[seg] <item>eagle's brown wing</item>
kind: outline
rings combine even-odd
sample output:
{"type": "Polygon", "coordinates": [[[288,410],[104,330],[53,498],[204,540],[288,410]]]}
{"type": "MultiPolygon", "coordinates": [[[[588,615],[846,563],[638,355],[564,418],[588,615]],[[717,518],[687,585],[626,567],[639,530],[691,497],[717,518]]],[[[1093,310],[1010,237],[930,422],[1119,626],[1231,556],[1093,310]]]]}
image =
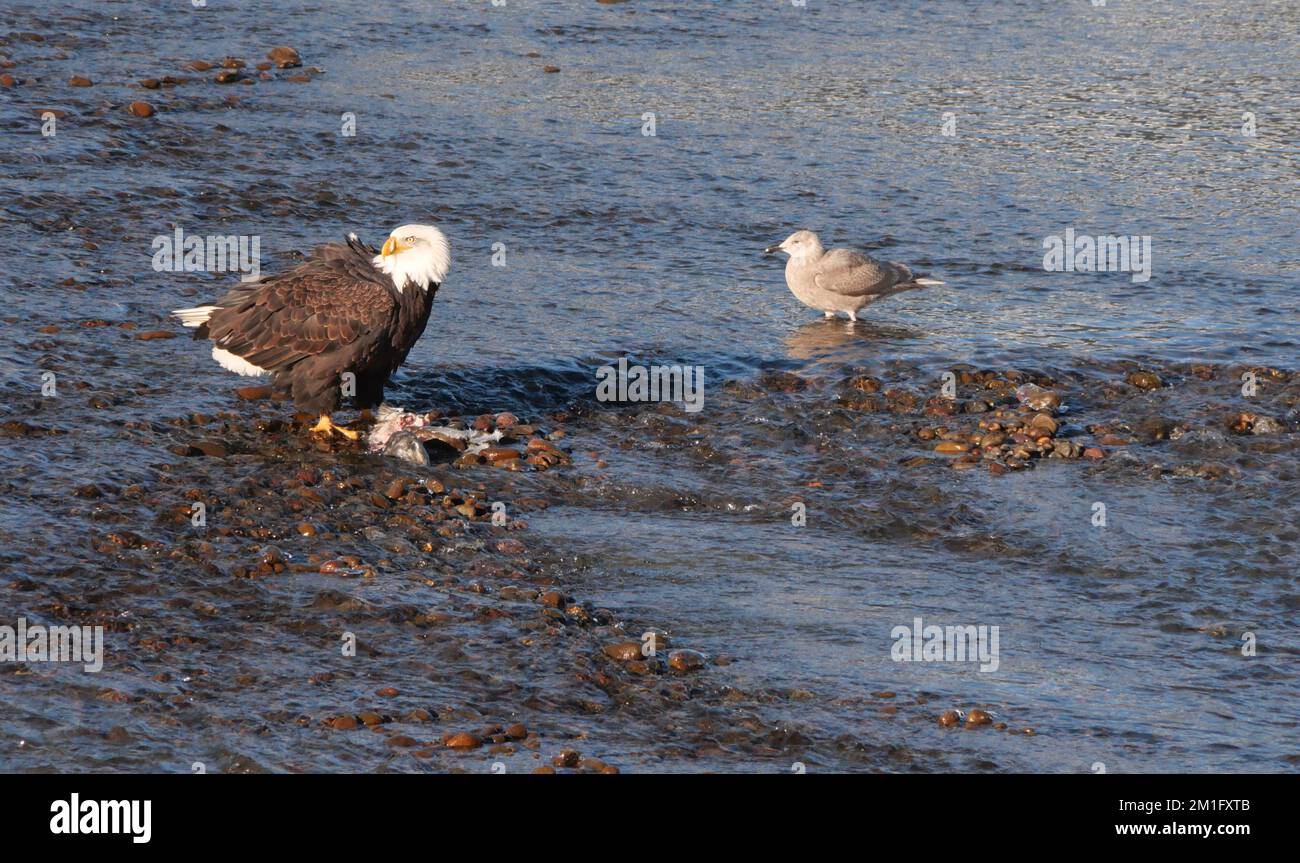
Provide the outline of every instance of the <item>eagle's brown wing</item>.
{"type": "Polygon", "coordinates": [[[342,245],[318,250],[312,258],[291,271],[237,287],[220,300],[206,324],[206,334],[218,347],[237,355],[256,366],[271,372],[282,370],[303,359],[351,345],[355,354],[368,354],[366,342],[381,338],[397,315],[397,300],[361,254],[342,245]]]}

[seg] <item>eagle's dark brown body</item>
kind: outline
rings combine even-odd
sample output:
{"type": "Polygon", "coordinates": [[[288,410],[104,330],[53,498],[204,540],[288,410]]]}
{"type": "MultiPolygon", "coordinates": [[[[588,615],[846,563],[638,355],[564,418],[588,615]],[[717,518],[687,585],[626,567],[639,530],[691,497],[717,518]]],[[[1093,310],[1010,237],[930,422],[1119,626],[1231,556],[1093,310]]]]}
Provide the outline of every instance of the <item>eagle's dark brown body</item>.
{"type": "Polygon", "coordinates": [[[379,252],[352,237],[346,243],[321,246],[296,269],[235,288],[212,305],[216,307],[195,336],[210,339],[214,345],[271,374],[275,388],[289,393],[298,409],[328,416],[339,408],[348,371],[355,375],[355,407],[376,408],[383,400],[385,384],[425,330],[438,283],[431,283],[427,291],[409,283],[400,291],[389,276],[376,269],[372,262],[379,252]]]}

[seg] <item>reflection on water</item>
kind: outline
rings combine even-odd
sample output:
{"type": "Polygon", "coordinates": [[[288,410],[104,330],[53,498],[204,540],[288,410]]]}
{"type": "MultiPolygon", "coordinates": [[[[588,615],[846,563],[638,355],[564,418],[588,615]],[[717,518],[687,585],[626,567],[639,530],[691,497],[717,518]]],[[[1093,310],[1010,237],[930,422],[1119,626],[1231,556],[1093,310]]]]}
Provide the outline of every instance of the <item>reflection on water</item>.
{"type": "MultiPolygon", "coordinates": [[[[593,601],[658,622],[731,662],[708,679],[760,691],[782,726],[818,742],[808,761],[828,768],[933,769],[952,751],[986,767],[1071,770],[1098,759],[1134,769],[1295,769],[1294,672],[1298,510],[1293,436],[1227,435],[1229,412],[1260,409],[1295,427],[1295,383],[1282,377],[1255,403],[1238,392],[1244,366],[1295,366],[1300,299],[1294,250],[1299,10],[1276,2],[1133,4],[860,4],[385,4],[359,12],[274,1],[160,13],[153,3],[9,3],[24,32],[0,37],[17,82],[0,105],[0,208],[7,225],[0,366],[0,469],[1,606],[98,615],[142,591],[141,573],[89,552],[88,536],[165,517],[144,496],[170,482],[178,418],[259,414],[229,394],[237,384],[190,341],[136,338],[170,326],[165,311],[220,292],[228,278],[152,271],[150,238],[173,232],[260,235],[266,272],[292,265],[296,252],[355,229],[371,242],[405,221],[436,221],[453,241],[454,267],[392,396],[404,405],[466,412],[569,413],[572,468],[517,481],[556,506],[529,519],[575,566],[567,573],[593,601]],[[1100,463],[1054,460],[1009,476],[903,463],[937,456],[915,430],[939,372],[958,367],[1034,370],[1067,386],[1066,435],[1087,424],[1186,424],[1188,438],[1112,448],[1100,463]],[[948,284],[874,303],[859,323],[818,318],[790,295],[780,270],[756,251],[799,226],[930,272],[948,284]],[[1000,676],[888,662],[881,635],[917,613],[945,622],[1001,624],[1008,653],[1000,676]],[[706,367],[704,412],[591,404],[592,365],[623,355],[706,367]],[[1153,279],[1136,286],[1123,274],[1044,273],[1042,239],[1066,230],[1153,236],[1153,279]],[[219,86],[191,61],[263,57],[267,16],[314,72],[219,86]],[[844,377],[865,370],[917,396],[911,415],[850,409],[836,393],[844,377]],[[945,705],[989,705],[1038,736],[946,734],[929,715],[945,705]],[[1121,383],[1138,366],[1156,370],[1167,385],[1147,394],[1121,383]],[[916,710],[897,719],[869,694],[896,687],[916,710]],[[811,382],[770,391],[748,382],[776,369],[811,382]],[[1248,665],[1234,648],[1247,629],[1266,647],[1248,665]],[[37,398],[43,369],[59,374],[59,399],[37,398]],[[60,111],[57,136],[41,137],[37,111],[60,111]],[[792,503],[808,504],[808,526],[787,529],[792,503]],[[1104,534],[1089,521],[1097,501],[1113,514],[1104,534]],[[124,110],[140,98],[159,109],[147,121],[124,110]],[[341,113],[357,114],[356,137],[339,135],[341,113]],[[862,45],[903,62],[864,64],[862,45]],[[1243,111],[1258,115],[1258,135],[1240,134],[1243,111]]],[[[316,617],[302,620],[292,587],[178,565],[134,611],[158,645],[184,631],[221,645],[229,621],[247,621],[259,657],[190,644],[194,680],[256,678],[187,705],[132,665],[94,687],[56,674],[0,731],[17,740],[51,729],[43,766],[142,770],[189,748],[241,753],[265,701],[317,712],[335,696],[303,681],[336,606],[400,633],[423,569],[380,583],[312,583],[316,617]],[[132,722],[133,744],[104,751],[102,735],[132,722]],[[138,698],[130,722],[101,689],[138,698]],[[90,730],[60,729],[74,703],[90,730]]],[[[533,698],[634,767],[752,769],[738,756],[652,753],[635,734],[662,724],[655,710],[600,711],[533,698]]],[[[382,752],[278,726],[256,741],[259,761],[274,768],[333,769],[373,769],[382,752]]],[[[506,643],[465,623],[455,636],[392,658],[385,681],[430,687],[428,663],[460,670],[478,648],[506,643]]],[[[286,464],[236,452],[219,472],[187,475],[196,492],[286,464]]],[[[529,660],[492,672],[522,690],[539,674],[565,694],[574,676],[529,660]]],[[[509,702],[469,674],[436,684],[449,703],[509,702]]]]}
{"type": "Polygon", "coordinates": [[[866,320],[853,321],[820,317],[794,327],[784,339],[788,357],[803,361],[834,361],[846,363],[862,360],[908,343],[914,343],[923,335],[920,331],[904,327],[876,324],[866,320]]]}

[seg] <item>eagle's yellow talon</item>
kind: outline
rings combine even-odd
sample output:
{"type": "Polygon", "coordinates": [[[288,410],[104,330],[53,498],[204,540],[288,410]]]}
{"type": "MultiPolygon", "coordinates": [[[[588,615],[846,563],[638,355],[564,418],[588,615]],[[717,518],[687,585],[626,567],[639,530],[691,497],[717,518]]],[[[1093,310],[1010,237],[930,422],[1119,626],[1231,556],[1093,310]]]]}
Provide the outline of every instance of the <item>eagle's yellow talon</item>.
{"type": "Polygon", "coordinates": [[[359,437],[359,433],[353,430],[333,423],[331,419],[328,415],[322,415],[317,424],[310,429],[311,432],[324,434],[337,433],[342,435],[350,440],[356,441],[359,437]]]}

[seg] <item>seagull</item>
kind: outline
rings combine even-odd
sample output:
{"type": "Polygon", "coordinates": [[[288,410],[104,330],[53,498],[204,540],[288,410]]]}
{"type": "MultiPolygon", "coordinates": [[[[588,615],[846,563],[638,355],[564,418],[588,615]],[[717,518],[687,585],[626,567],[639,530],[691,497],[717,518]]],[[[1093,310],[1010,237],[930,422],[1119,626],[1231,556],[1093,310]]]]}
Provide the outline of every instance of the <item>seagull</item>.
{"type": "Polygon", "coordinates": [[[895,262],[879,262],[864,252],[842,247],[825,251],[817,235],[810,230],[798,230],[780,243],[764,248],[764,254],[783,252],[789,256],[785,272],[787,284],[794,296],[806,305],[823,312],[828,319],[840,312],[846,312],[850,321],[857,321],[857,313],[874,301],[900,292],[945,283],[934,279],[916,276],[908,266],[895,262]]]}

